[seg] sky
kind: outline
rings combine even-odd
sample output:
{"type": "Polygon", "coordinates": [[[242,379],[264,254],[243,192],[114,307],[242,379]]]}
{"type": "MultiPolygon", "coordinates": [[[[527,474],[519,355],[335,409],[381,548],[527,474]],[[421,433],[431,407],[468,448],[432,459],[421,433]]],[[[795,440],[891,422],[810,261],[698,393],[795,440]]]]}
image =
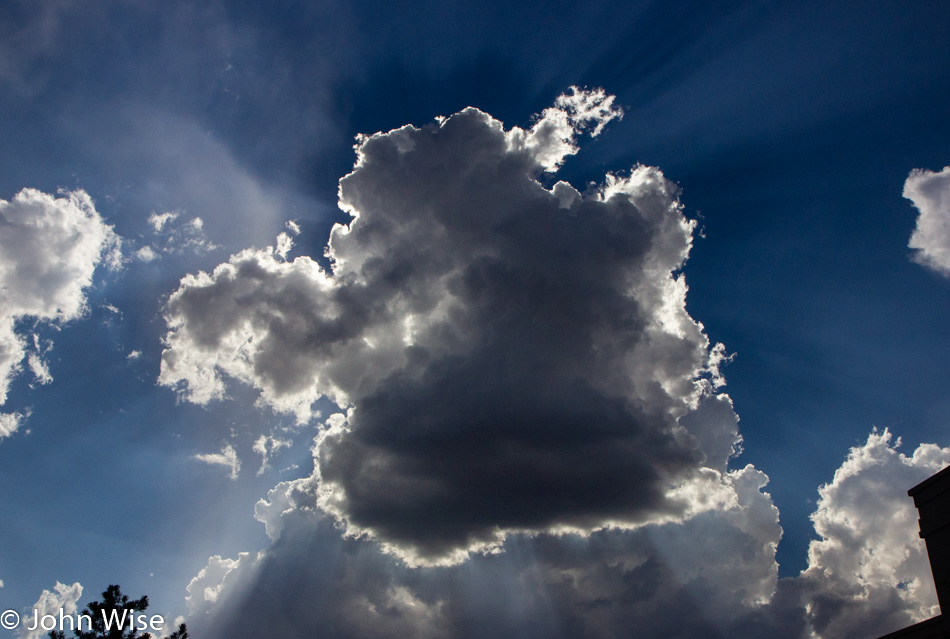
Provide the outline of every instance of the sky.
{"type": "MultiPolygon", "coordinates": [[[[950,311],[950,8],[939,2],[432,3],[13,1],[0,4],[0,608],[32,619],[35,610],[77,612],[113,583],[198,637],[627,637],[874,637],[940,613],[908,489],[950,463],[950,393],[945,382],[950,311]]],[[[2,636],[42,637],[21,627],[2,636]]]]}

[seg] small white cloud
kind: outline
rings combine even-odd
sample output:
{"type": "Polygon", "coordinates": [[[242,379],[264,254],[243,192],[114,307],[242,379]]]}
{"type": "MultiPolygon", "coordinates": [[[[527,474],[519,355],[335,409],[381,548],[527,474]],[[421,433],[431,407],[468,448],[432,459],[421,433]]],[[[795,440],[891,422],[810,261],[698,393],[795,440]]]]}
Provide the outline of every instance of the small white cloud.
{"type": "Polygon", "coordinates": [[[195,217],[186,222],[180,222],[181,212],[169,212],[161,214],[153,214],[148,218],[156,237],[150,245],[140,248],[135,254],[136,258],[144,262],[150,262],[160,258],[161,254],[176,255],[187,251],[198,254],[206,253],[220,247],[208,239],[204,231],[204,220],[200,217],[195,217]]]}
{"type": "Polygon", "coordinates": [[[127,360],[128,360],[132,361],[140,359],[142,355],[142,352],[138,350],[132,350],[127,356],[127,360]]]}
{"type": "Polygon", "coordinates": [[[289,220],[286,222],[286,226],[291,232],[295,236],[300,234],[301,230],[299,226],[294,220],[289,220]]]}
{"type": "Polygon", "coordinates": [[[237,479],[241,466],[240,458],[238,458],[235,450],[231,444],[226,444],[222,449],[220,453],[202,454],[195,455],[195,459],[213,465],[221,465],[230,468],[230,479],[237,479]]]}
{"type": "Polygon", "coordinates": [[[30,352],[27,358],[28,366],[35,379],[35,383],[43,385],[50,383],[53,379],[47,364],[38,353],[30,352]]]}
{"type": "Polygon", "coordinates": [[[275,251],[281,258],[285,259],[292,248],[294,243],[292,237],[286,233],[282,232],[277,236],[276,243],[276,249],[275,251]]]}
{"type": "Polygon", "coordinates": [[[0,413],[0,440],[11,436],[18,431],[20,427],[25,421],[29,415],[29,412],[25,415],[18,412],[12,413],[0,413]]]}
{"type": "Polygon", "coordinates": [[[150,246],[145,246],[135,251],[135,258],[141,261],[147,263],[160,259],[160,255],[153,250],[150,246]]]}
{"type": "Polygon", "coordinates": [[[950,278],[950,165],[939,172],[917,169],[911,172],[904,184],[903,197],[910,199],[919,212],[915,227],[909,242],[909,248],[914,249],[913,260],[945,276],[950,278]]]}
{"type": "Polygon", "coordinates": [[[615,96],[607,95],[603,89],[585,90],[572,86],[569,93],[558,96],[554,107],[545,109],[535,124],[527,132],[515,126],[507,135],[509,145],[513,150],[527,149],[541,168],[548,172],[556,172],[567,156],[576,154],[579,150],[575,140],[580,133],[587,132],[592,136],[598,136],[611,120],[623,118],[623,110],[614,104],[615,96]]]}
{"type": "MultiPolygon", "coordinates": [[[[31,613],[35,610],[40,619],[45,615],[52,615],[58,620],[61,609],[64,615],[74,615],[77,610],[77,603],[82,595],[83,587],[78,581],[69,586],[57,581],[53,591],[43,590],[38,600],[30,609],[31,613]]],[[[36,616],[25,616],[17,632],[19,639],[38,639],[46,637],[48,630],[43,630],[41,626],[36,623],[36,616]],[[33,630],[27,630],[30,626],[35,626],[33,630]]]]}
{"type": "Polygon", "coordinates": [[[569,93],[560,95],[555,102],[557,108],[564,110],[569,116],[575,130],[589,130],[591,136],[597,137],[612,119],[621,119],[623,115],[622,108],[614,106],[616,97],[612,95],[607,95],[604,89],[584,90],[572,86],[569,93]]]}
{"type": "Polygon", "coordinates": [[[156,233],[162,231],[167,223],[178,218],[179,214],[178,212],[167,212],[163,213],[153,213],[149,216],[148,221],[156,233]]]}

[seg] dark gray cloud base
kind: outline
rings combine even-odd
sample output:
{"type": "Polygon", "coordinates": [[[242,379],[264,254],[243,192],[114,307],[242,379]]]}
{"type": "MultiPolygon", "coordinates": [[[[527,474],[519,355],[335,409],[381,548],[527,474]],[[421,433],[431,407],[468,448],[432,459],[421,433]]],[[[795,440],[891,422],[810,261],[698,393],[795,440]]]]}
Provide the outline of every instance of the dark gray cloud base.
{"type": "Polygon", "coordinates": [[[818,538],[810,544],[808,568],[796,577],[778,579],[774,551],[782,533],[771,497],[762,490],[768,478],[751,466],[727,474],[735,499],[687,519],[626,530],[601,530],[587,535],[513,534],[506,539],[502,554],[476,555],[456,566],[411,568],[383,552],[370,540],[341,537],[339,529],[312,507],[314,477],[281,483],[258,506],[256,514],[275,543],[258,555],[242,554],[236,561],[214,557],[189,587],[192,614],[188,621],[208,637],[304,636],[341,637],[656,637],[753,637],[845,639],[872,638],[939,613],[924,546],[915,533],[916,512],[903,490],[950,463],[950,449],[924,443],[907,456],[897,451],[899,443],[888,431],[871,433],[864,445],[854,447],[830,483],[821,487],[813,519],[818,538]]]}

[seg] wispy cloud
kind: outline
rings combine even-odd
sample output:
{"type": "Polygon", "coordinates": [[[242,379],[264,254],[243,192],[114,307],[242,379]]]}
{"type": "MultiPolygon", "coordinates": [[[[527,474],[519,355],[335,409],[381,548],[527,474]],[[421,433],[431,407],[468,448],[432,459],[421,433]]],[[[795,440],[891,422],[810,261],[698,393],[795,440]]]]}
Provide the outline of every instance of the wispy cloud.
{"type": "Polygon", "coordinates": [[[231,444],[224,445],[219,453],[201,454],[195,455],[195,459],[213,465],[219,465],[227,467],[230,471],[229,475],[231,479],[237,479],[241,466],[241,462],[237,455],[236,451],[231,444]]]}

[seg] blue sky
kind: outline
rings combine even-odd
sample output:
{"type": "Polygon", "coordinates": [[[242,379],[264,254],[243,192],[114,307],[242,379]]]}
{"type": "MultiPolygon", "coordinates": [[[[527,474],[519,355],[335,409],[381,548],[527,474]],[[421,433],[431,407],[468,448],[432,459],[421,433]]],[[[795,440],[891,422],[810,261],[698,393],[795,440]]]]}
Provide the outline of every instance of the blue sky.
{"type": "MultiPolygon", "coordinates": [[[[265,603],[268,583],[299,583],[298,600],[313,601],[330,586],[312,575],[326,565],[350,566],[331,589],[352,595],[338,610],[356,610],[357,595],[428,609],[426,618],[401,615],[405,636],[478,636],[520,628],[544,612],[538,601],[611,601],[603,610],[549,623],[564,636],[613,636],[629,622],[668,632],[654,608],[623,606],[608,577],[589,572],[567,596],[542,577],[519,622],[489,592],[533,575],[568,570],[552,557],[587,556],[593,564],[624,565],[631,581],[656,564],[653,583],[699,593],[695,576],[676,569],[662,549],[703,524],[724,527],[709,575],[728,575],[737,522],[735,512],[779,513],[759,540],[763,555],[735,561],[768,605],[737,595],[714,625],[723,637],[793,611],[822,636],[858,636],[925,616],[932,594],[905,594],[882,617],[802,617],[803,597],[849,590],[834,572],[872,545],[859,543],[848,560],[821,555],[822,523],[840,511],[871,520],[866,508],[903,507],[902,492],[949,461],[950,395],[944,385],[950,291],[937,234],[909,247],[921,211],[947,216],[938,176],[950,157],[948,8],[938,3],[684,3],[432,4],[52,2],[9,2],[0,9],[0,196],[8,239],[25,187],[50,196],[33,217],[67,209],[68,192],[89,194],[82,237],[105,234],[95,254],[54,250],[56,227],[4,244],[4,316],[26,349],[12,368],[2,414],[19,416],[17,430],[0,439],[4,516],[0,522],[0,598],[5,607],[25,611],[57,582],[83,585],[80,606],[112,582],[213,638],[239,624],[242,597],[265,603]],[[683,410],[731,438],[729,420],[662,402],[693,401],[670,387],[715,376],[709,362],[685,364],[719,342],[734,358],[720,367],[726,382],[702,397],[727,393],[738,419],[742,453],[728,461],[734,474],[749,465],[768,477],[768,503],[724,480],[743,506],[676,511],[652,472],[675,484],[715,466],[709,440],[688,450],[637,439],[620,460],[656,454],[667,466],[618,461],[602,483],[579,471],[591,460],[526,438],[525,424],[559,424],[549,437],[570,442],[586,416],[609,429],[614,407],[645,430],[670,435],[683,410]],[[472,106],[511,129],[530,131],[571,87],[602,88],[622,117],[585,120],[562,104],[571,126],[556,131],[577,151],[562,153],[556,174],[538,160],[543,145],[516,150],[492,181],[470,192],[454,159],[480,158],[493,140],[484,122],[462,114],[429,151],[422,134],[380,135],[360,152],[376,159],[341,192],[356,220],[334,245],[337,266],[325,254],[332,227],[352,219],[338,205],[340,178],[354,171],[356,135],[427,126],[472,106]],[[608,171],[627,176],[632,207],[649,210],[630,171],[636,164],[660,169],[669,227],[546,226],[540,217],[492,218],[520,200],[502,186],[520,170],[547,191],[564,179],[590,200],[591,219],[608,220],[593,203],[608,171]],[[491,454],[479,459],[486,483],[513,497],[499,505],[432,461],[439,453],[465,468],[459,448],[497,450],[478,419],[470,442],[434,445],[421,430],[411,455],[386,433],[397,424],[468,424],[455,391],[462,385],[498,431],[551,453],[567,474],[534,485],[535,462],[514,457],[492,477],[491,454]],[[689,286],[677,318],[701,323],[703,331],[631,363],[617,344],[661,343],[648,329],[616,328],[629,313],[646,326],[667,312],[644,301],[618,306],[608,283],[631,266],[615,255],[666,264],[662,279],[633,278],[638,290],[672,291],[671,271],[689,286]],[[325,337],[331,329],[375,343],[440,300],[465,300],[451,349],[432,314],[421,376],[325,337]],[[395,469],[374,490],[422,474],[455,496],[438,505],[358,499],[365,474],[340,470],[320,454],[337,451],[358,468],[365,444],[395,469]],[[510,270],[497,307],[434,276],[440,246],[449,257],[490,255],[510,270]],[[228,357],[226,323],[260,319],[249,373],[228,357]],[[432,207],[434,219],[487,220],[478,241],[441,235],[409,214],[432,207]],[[181,279],[230,263],[239,284],[255,267],[267,271],[245,297],[230,298],[224,270],[202,281],[181,279]],[[616,350],[616,362],[562,346],[586,330],[616,350]],[[637,236],[685,242],[678,228],[695,220],[688,254],[639,247],[637,236]],[[862,479],[895,493],[876,504],[844,489],[862,479]],[[912,202],[902,194],[915,168],[935,173],[912,202]],[[664,401],[656,404],[638,375],[667,376],[664,401]],[[363,300],[343,286],[346,260],[367,283],[363,300]],[[605,558],[579,547],[614,533],[618,550],[605,558]],[[260,499],[273,506],[296,479],[283,516],[254,513],[260,499]],[[529,273],[561,283],[563,291],[534,295],[529,273]],[[482,555],[491,526],[502,531],[500,554],[482,555]],[[52,307],[40,313],[28,294],[49,288],[52,307]],[[326,420],[349,407],[368,417],[342,424],[326,420]],[[338,326],[299,301],[336,308],[338,326]],[[473,551],[453,567],[406,566],[441,561],[473,551]],[[224,386],[227,397],[213,397],[202,371],[224,386]],[[392,266],[390,279],[372,280],[373,263],[392,266]],[[193,595],[217,578],[218,600],[193,595]],[[904,442],[897,451],[879,439],[884,428],[904,442]],[[367,320],[376,304],[386,308],[388,320],[367,320]],[[294,245],[282,255],[274,250],[281,234],[294,245]],[[604,381],[614,365],[631,379],[604,381]],[[321,480],[338,499],[319,502],[321,480]],[[220,465],[230,448],[241,469],[220,465]],[[394,156],[419,158],[397,172],[394,156]],[[437,595],[447,580],[463,595],[437,595]],[[173,371],[167,354],[192,363],[173,371]],[[253,446],[263,436],[268,463],[253,446]],[[318,283],[333,268],[335,284],[318,283]]],[[[327,626],[324,616],[269,616],[287,637],[327,626]]],[[[332,627],[343,637],[378,632],[386,624],[357,628],[341,616],[332,627]]],[[[885,582],[860,582],[862,606],[887,589],[885,582]]],[[[676,611],[698,633],[711,612],[676,611]]],[[[474,259],[454,266],[460,275],[488,267],[474,259]]],[[[913,544],[913,528],[903,537],[877,540],[883,544],[913,544]]]]}

